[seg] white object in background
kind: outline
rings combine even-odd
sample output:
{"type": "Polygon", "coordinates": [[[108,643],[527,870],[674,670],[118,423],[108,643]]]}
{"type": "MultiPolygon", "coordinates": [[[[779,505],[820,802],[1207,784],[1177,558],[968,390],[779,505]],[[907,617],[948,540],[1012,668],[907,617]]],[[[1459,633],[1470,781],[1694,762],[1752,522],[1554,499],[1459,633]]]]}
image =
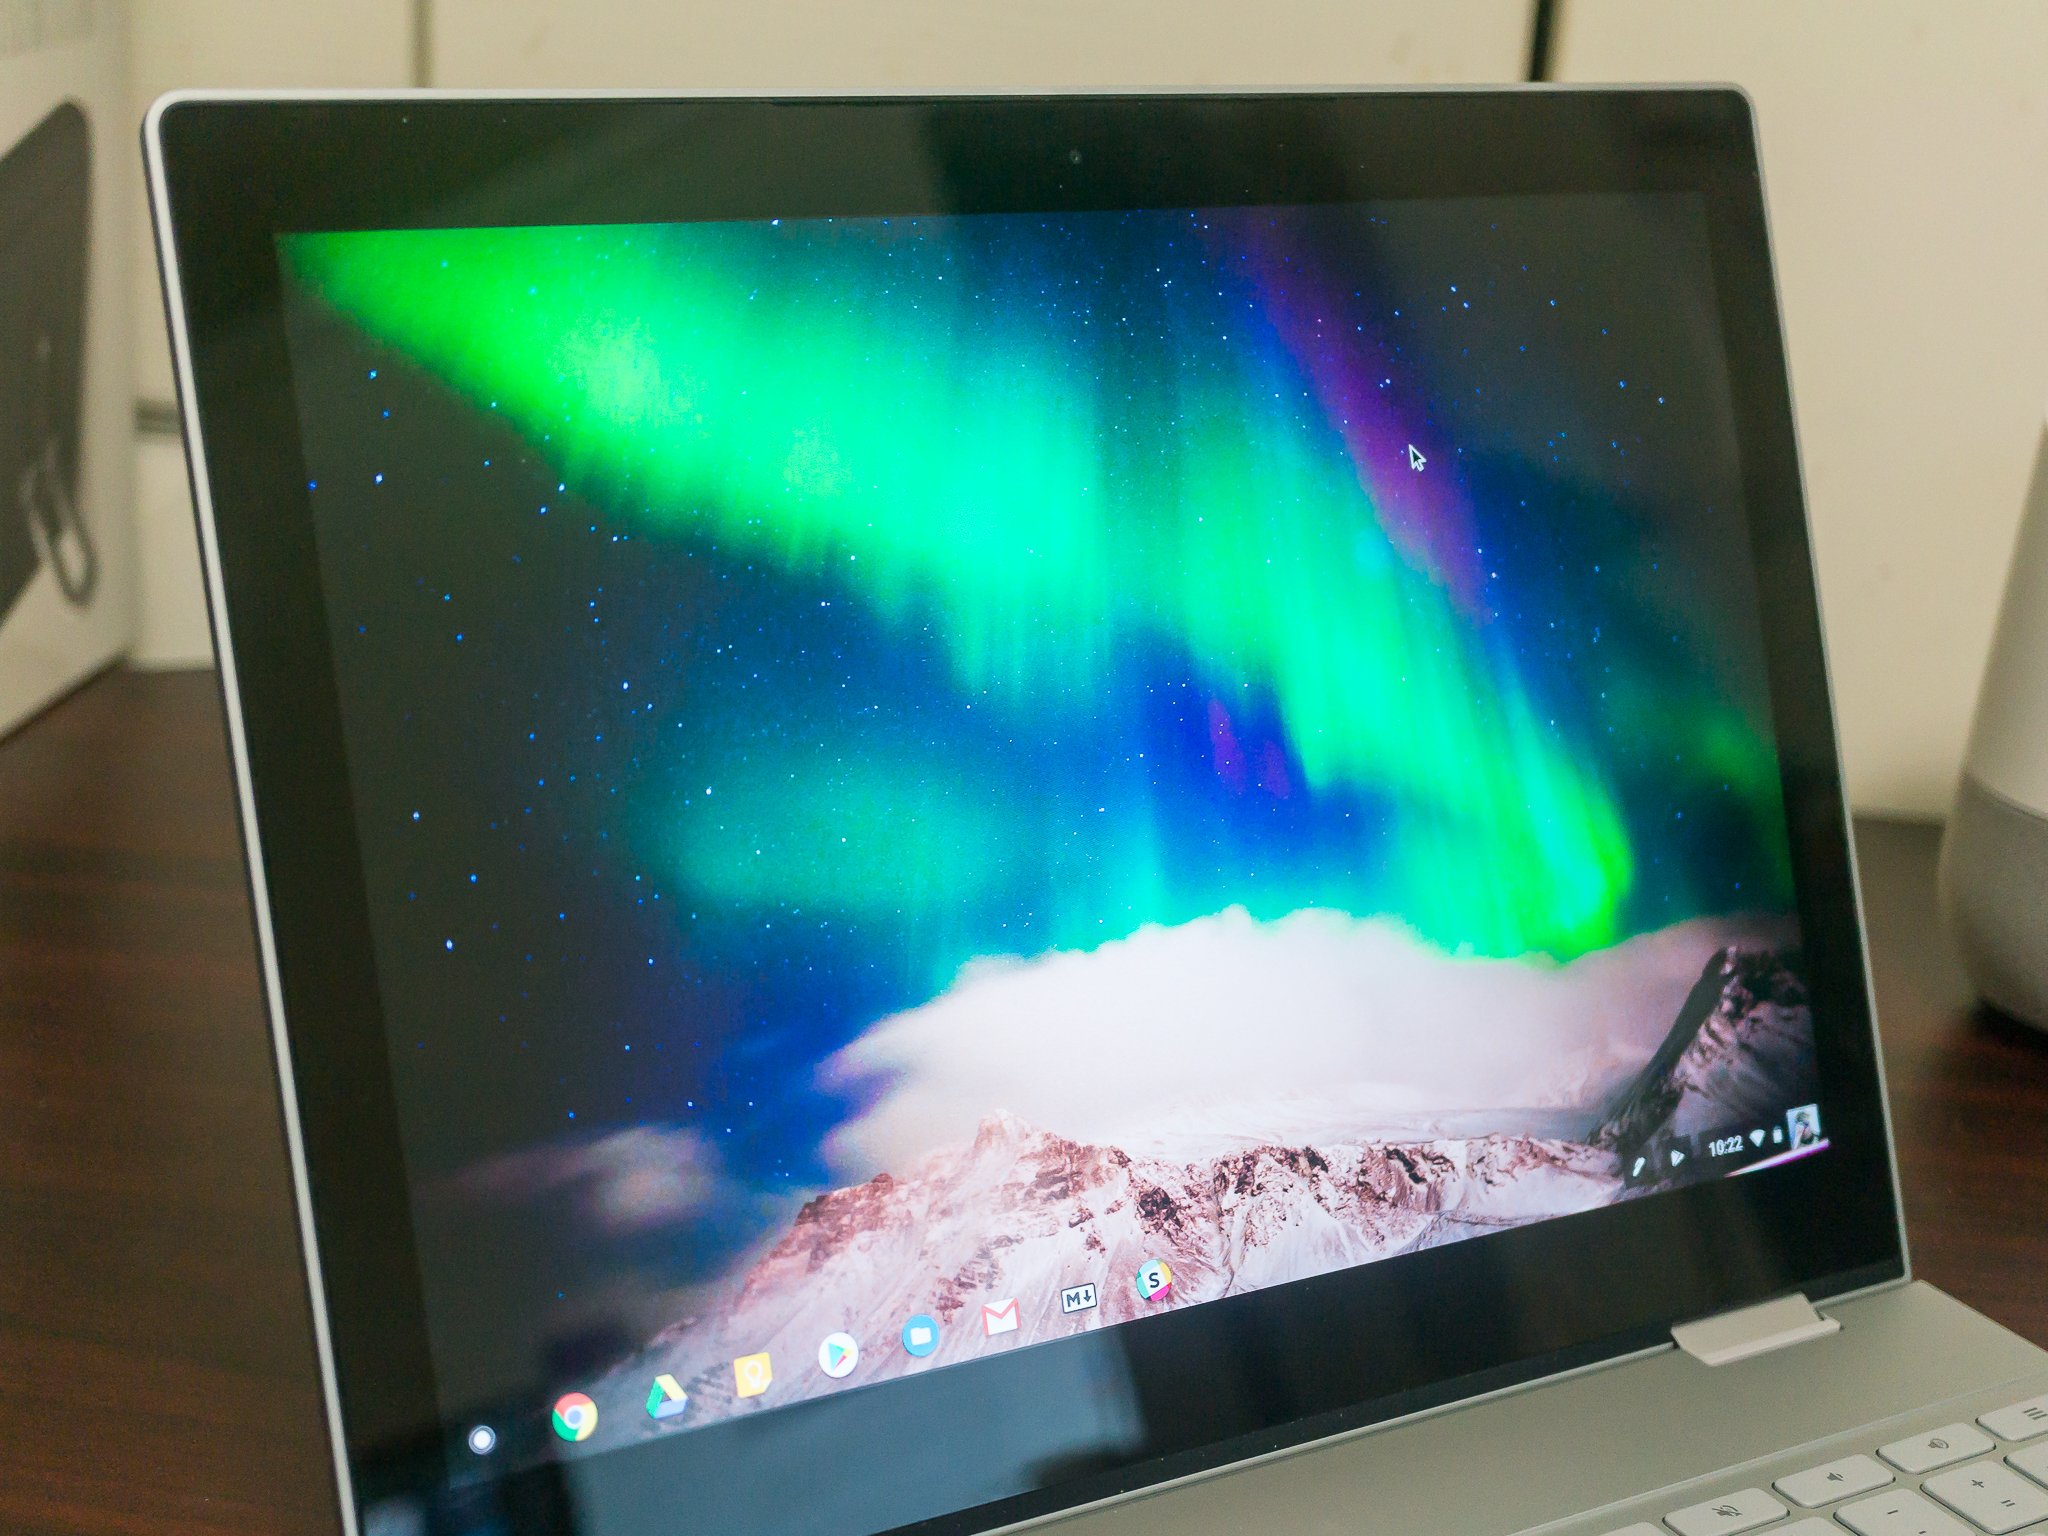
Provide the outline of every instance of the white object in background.
{"type": "Polygon", "coordinates": [[[2029,457],[2048,353],[2048,7],[2037,0],[1713,0],[1567,0],[1557,7],[1556,75],[1561,81],[1734,81],[1753,97],[1755,108],[1849,801],[1858,809],[1940,816],[1953,794],[2029,457]]]}
{"type": "Polygon", "coordinates": [[[133,630],[132,417],[126,230],[138,161],[126,108],[123,6],[109,0],[0,0],[0,731],[6,730],[123,651],[133,630]]]}
{"type": "Polygon", "coordinates": [[[1967,749],[1955,805],[1944,837],[1940,875],[1942,906],[1971,978],[1987,1001],[2019,1018],[2048,1029],[2048,422],[2044,422],[2008,579],[1967,749]]]}
{"type": "MultiPolygon", "coordinates": [[[[139,124],[152,99],[173,88],[385,88],[427,83],[415,52],[415,23],[433,8],[423,0],[358,0],[339,6],[259,0],[150,0],[130,12],[127,124],[139,124]]],[[[129,279],[136,392],[157,421],[134,440],[138,573],[137,617],[128,665],[144,669],[202,667],[213,663],[212,640],[181,440],[175,430],[174,396],[156,255],[140,187],[134,195],[129,279]]],[[[133,149],[133,131],[124,127],[126,149],[133,149]]]]}

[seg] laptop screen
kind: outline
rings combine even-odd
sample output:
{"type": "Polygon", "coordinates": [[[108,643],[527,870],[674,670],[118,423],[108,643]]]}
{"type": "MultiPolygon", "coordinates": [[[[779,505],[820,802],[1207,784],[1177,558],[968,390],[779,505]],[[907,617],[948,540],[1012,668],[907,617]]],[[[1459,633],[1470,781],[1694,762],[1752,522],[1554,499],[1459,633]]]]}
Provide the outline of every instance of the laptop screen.
{"type": "MultiPolygon", "coordinates": [[[[1800,1159],[1827,1148],[1730,397],[1701,200],[1676,192],[1019,214],[303,233],[278,238],[290,351],[438,1390],[478,1459],[574,1458],[853,1394],[927,1391],[947,1373],[1013,1356],[1088,1362],[1044,1424],[1012,1424],[1041,1480],[1116,1439],[1139,1408],[1079,1340],[1263,1290],[1800,1159]]],[[[902,1522],[1017,1490],[963,1472],[872,1517],[902,1522]]]]}

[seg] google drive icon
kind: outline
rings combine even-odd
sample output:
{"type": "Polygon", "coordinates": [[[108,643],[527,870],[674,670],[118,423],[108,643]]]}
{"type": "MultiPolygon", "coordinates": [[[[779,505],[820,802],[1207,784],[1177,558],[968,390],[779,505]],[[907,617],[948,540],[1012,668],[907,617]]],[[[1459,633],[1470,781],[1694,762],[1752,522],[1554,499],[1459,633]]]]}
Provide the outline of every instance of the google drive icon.
{"type": "Polygon", "coordinates": [[[687,1394],[673,1375],[664,1373],[655,1377],[646,1403],[646,1410],[650,1417],[658,1421],[672,1418],[684,1412],[689,1404],[687,1394]]]}

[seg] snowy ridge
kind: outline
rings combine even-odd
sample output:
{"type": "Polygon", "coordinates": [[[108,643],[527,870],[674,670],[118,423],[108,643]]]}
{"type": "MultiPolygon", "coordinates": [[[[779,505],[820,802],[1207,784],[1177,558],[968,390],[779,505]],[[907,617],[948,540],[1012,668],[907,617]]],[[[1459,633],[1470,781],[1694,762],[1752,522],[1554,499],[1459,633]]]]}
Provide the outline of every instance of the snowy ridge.
{"type": "Polygon", "coordinates": [[[1797,957],[1730,946],[1712,956],[1661,1046],[1641,1073],[1615,1100],[1592,1139],[1629,1154],[1658,1135],[1696,1135],[1744,1123],[1776,1120],[1788,1106],[1815,1095],[1815,1048],[1807,990],[1797,971],[1797,957]]]}
{"type": "MultiPolygon", "coordinates": [[[[1302,1105],[1312,1139],[1233,1140],[1207,1105],[1161,1143],[1175,1151],[1143,1153],[1061,1135],[1003,1111],[985,1117],[970,1140],[810,1200],[719,1302],[670,1327],[605,1378],[599,1401],[643,1398],[654,1372],[673,1372],[689,1391],[693,1424],[911,1373],[1609,1203],[1623,1197],[1622,1156],[1656,1135],[1689,1134],[1784,1111],[1813,1085],[1813,1028],[1794,956],[1731,944],[1712,952],[1659,1046],[1621,1090],[1564,1116],[1572,1128],[1561,1136],[1554,1109],[1526,1117],[1522,1127],[1330,1137],[1331,1106],[1302,1105]],[[842,1330],[860,1341],[860,1364],[845,1382],[826,1378],[815,1359],[820,1340],[842,1330]],[[765,1350],[773,1360],[774,1384],[763,1396],[738,1397],[731,1362],[765,1350]],[[899,1343],[904,1321],[919,1313],[938,1320],[938,1350],[913,1358],[899,1343]],[[1175,1277],[1167,1296],[1142,1301],[1133,1282],[1141,1263],[1164,1259],[1175,1277]],[[1015,1330],[986,1333],[983,1305],[1016,1301],[1015,1330]],[[1064,1314],[1060,1292],[1090,1282],[1098,1289],[1094,1308],[1064,1314]],[[1208,1126],[1209,1156],[1184,1156],[1208,1126]]],[[[641,1412],[630,1420],[645,1434],[657,1429],[641,1412]]]]}
{"type": "Polygon", "coordinates": [[[692,1418],[797,1400],[838,1386],[817,1369],[814,1353],[825,1334],[844,1330],[863,1343],[858,1381],[900,1375],[1450,1241],[1462,1235],[1602,1205],[1620,1190],[1612,1153],[1579,1143],[1515,1135],[1314,1147],[1264,1145],[1193,1163],[1132,1156],[1118,1149],[1080,1144],[999,1113],[985,1120],[970,1145],[931,1156],[902,1178],[888,1174],[810,1200],[781,1239],[756,1263],[721,1316],[670,1328],[623,1375],[636,1383],[663,1369],[678,1374],[693,1397],[692,1418]],[[764,1349],[775,1362],[776,1386],[763,1398],[736,1398],[730,1361],[764,1349]],[[897,1342],[904,1320],[920,1312],[939,1320],[940,1349],[927,1359],[911,1358],[897,1342]],[[1142,1262],[1163,1258],[1175,1276],[1169,1296],[1141,1302],[1132,1280],[1142,1262]],[[1018,1329],[991,1337],[982,1330],[981,1305],[1013,1298],[1018,1302],[1018,1329]],[[1059,1309],[1063,1288],[1093,1281],[1100,1304],[1070,1316],[1059,1309]]]}

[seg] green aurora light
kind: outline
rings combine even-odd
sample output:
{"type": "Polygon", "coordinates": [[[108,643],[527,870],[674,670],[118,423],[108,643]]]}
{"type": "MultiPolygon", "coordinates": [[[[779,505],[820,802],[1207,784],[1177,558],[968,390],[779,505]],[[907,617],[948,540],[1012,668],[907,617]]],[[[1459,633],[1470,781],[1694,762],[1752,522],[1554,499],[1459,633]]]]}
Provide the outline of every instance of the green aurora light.
{"type": "MultiPolygon", "coordinates": [[[[1634,873],[1629,835],[1597,756],[1551,720],[1498,627],[1460,605],[1425,561],[1396,542],[1299,368],[1242,297],[1215,284],[1151,284],[1136,321],[1122,325],[1111,286],[1043,298],[1027,253],[996,269],[983,249],[878,224],[855,222],[403,231],[292,236],[281,242],[289,274],[333,312],[519,432],[580,495],[637,521],[646,534],[843,586],[891,632],[935,637],[960,692],[1013,723],[1105,708],[1131,649],[1172,647],[1212,697],[1269,701],[1305,791],[1385,808],[1369,901],[1448,950],[1566,957],[1616,941],[1634,873]]],[[[1005,818],[995,798],[915,787],[934,768],[905,749],[862,765],[828,824],[798,761],[762,756],[734,780],[720,816],[677,835],[678,860],[694,890],[731,903],[933,907],[987,885],[986,860],[1028,859],[1043,821],[1005,818]]],[[[1137,821],[1099,851],[1129,859],[1060,923],[1059,941],[1091,942],[1183,916],[1156,848],[1169,829],[1137,821]]],[[[1775,806],[1775,767],[1754,736],[1721,720],[1706,728],[1745,793],[1775,806]]]]}

